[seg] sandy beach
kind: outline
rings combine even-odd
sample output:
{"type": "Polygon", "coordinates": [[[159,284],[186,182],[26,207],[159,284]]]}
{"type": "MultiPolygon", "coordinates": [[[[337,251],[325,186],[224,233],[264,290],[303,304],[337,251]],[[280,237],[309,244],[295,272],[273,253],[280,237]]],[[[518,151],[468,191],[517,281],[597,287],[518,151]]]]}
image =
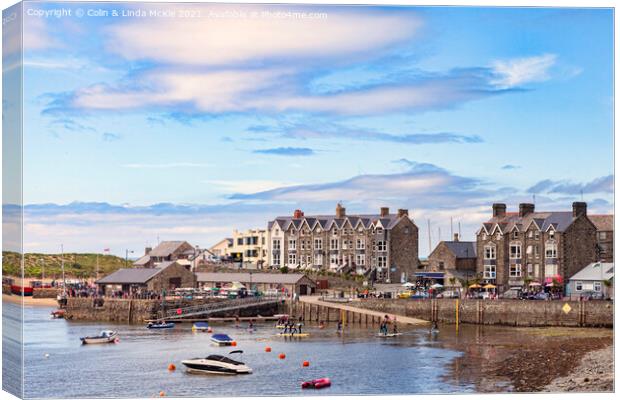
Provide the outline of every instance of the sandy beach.
{"type": "Polygon", "coordinates": [[[56,307],[58,307],[58,303],[56,299],[50,298],[34,298],[30,296],[26,296],[24,297],[12,295],[2,294],[2,301],[5,302],[5,301],[17,304],[22,304],[26,306],[56,307]]]}

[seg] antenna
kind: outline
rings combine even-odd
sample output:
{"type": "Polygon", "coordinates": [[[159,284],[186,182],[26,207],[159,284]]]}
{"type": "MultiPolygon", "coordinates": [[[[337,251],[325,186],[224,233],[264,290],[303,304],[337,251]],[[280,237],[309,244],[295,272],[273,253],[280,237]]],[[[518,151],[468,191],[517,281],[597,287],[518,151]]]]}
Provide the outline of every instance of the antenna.
{"type": "Polygon", "coordinates": [[[461,235],[461,224],[459,220],[458,224],[458,228],[459,240],[462,236],[461,235]]]}
{"type": "Polygon", "coordinates": [[[453,226],[453,219],[454,218],[450,217],[450,225],[451,231],[450,238],[453,238],[454,237],[453,226]]]}
{"type": "Polygon", "coordinates": [[[441,229],[442,228],[438,227],[438,240],[437,238],[438,244],[441,240],[441,229]]]}
{"type": "Polygon", "coordinates": [[[428,224],[428,238],[429,252],[429,256],[432,251],[431,238],[431,226],[430,219],[427,220],[428,224]]]}

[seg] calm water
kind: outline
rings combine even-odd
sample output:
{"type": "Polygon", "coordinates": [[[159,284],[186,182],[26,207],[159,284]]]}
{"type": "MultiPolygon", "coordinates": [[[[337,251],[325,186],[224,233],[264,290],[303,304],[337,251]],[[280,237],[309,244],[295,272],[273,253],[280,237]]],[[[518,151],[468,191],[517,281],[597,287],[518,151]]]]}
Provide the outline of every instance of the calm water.
{"type": "MultiPolygon", "coordinates": [[[[399,394],[469,392],[474,390],[472,385],[444,378],[450,375],[450,366],[461,353],[441,347],[441,336],[432,339],[426,329],[411,329],[398,338],[386,339],[375,337],[375,328],[358,327],[349,330],[342,336],[336,335],[334,323],[322,331],[313,325],[305,328],[312,335],[299,341],[275,337],[276,331],[271,324],[259,325],[254,333],[228,325],[213,325],[214,331],[231,335],[239,343],[236,348],[245,351],[241,359],[253,369],[254,374],[243,376],[205,376],[185,373],[180,360],[212,354],[225,354],[231,349],[211,346],[208,333],[192,333],[190,324],[178,324],[173,330],[151,331],[137,325],[121,325],[53,320],[49,318],[50,308],[26,307],[25,312],[24,337],[25,341],[25,397],[152,397],[163,391],[169,396],[223,396],[373,394],[399,394]],[[121,339],[119,344],[82,346],[78,337],[94,334],[107,328],[119,331],[121,339]],[[300,389],[300,382],[321,377],[331,377],[333,387],[316,391],[300,389]],[[175,372],[167,372],[167,365],[173,363],[178,367],[175,372]],[[310,360],[310,368],[301,368],[303,360],[310,360]],[[286,360],[278,359],[278,353],[286,353],[286,360]],[[266,346],[272,347],[271,354],[264,351],[266,346]]],[[[5,302],[5,307],[18,308],[5,302]]]]}

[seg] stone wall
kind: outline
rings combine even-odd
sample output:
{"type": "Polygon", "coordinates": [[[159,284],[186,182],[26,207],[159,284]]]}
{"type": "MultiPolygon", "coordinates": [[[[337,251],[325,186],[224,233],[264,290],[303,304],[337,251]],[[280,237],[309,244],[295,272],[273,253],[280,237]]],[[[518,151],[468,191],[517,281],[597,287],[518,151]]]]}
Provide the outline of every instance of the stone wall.
{"type": "MultiPolygon", "coordinates": [[[[577,326],[600,327],[613,327],[613,303],[606,301],[531,301],[509,300],[459,300],[459,323],[465,323],[493,325],[528,326],[577,326]],[[566,313],[563,308],[567,303],[570,308],[566,313]]],[[[435,320],[445,323],[455,323],[457,301],[453,299],[419,300],[401,299],[368,299],[355,303],[356,306],[387,313],[408,316],[428,320],[435,320]]]]}
{"type": "Polygon", "coordinates": [[[33,298],[56,298],[60,290],[55,288],[34,288],[33,291],[33,298]]]}

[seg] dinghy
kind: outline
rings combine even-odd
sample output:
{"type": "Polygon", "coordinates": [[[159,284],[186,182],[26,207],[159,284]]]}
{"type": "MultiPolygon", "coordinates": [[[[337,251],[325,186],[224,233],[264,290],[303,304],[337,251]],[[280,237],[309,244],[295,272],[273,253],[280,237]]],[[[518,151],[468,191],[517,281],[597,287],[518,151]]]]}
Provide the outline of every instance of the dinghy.
{"type": "Polygon", "coordinates": [[[209,326],[207,322],[195,322],[192,327],[192,331],[207,331],[209,328],[209,326]]]}
{"type": "Polygon", "coordinates": [[[228,346],[232,345],[233,339],[229,336],[226,334],[215,334],[211,336],[211,341],[220,346],[228,346]]]}
{"type": "MultiPolygon", "coordinates": [[[[210,355],[205,358],[195,358],[182,361],[182,364],[186,366],[188,373],[221,374],[222,375],[252,374],[252,369],[242,362],[220,355],[210,355]]],[[[244,351],[239,350],[228,353],[231,354],[240,354],[244,351]]]]}
{"type": "Polygon", "coordinates": [[[118,334],[114,331],[106,330],[101,332],[98,336],[93,336],[81,337],[82,344],[95,344],[114,343],[118,338],[118,334]]]}
{"type": "Polygon", "coordinates": [[[163,322],[157,323],[153,323],[151,322],[146,325],[147,329],[170,329],[175,327],[175,323],[174,322],[170,322],[166,323],[164,320],[163,322]]]}

